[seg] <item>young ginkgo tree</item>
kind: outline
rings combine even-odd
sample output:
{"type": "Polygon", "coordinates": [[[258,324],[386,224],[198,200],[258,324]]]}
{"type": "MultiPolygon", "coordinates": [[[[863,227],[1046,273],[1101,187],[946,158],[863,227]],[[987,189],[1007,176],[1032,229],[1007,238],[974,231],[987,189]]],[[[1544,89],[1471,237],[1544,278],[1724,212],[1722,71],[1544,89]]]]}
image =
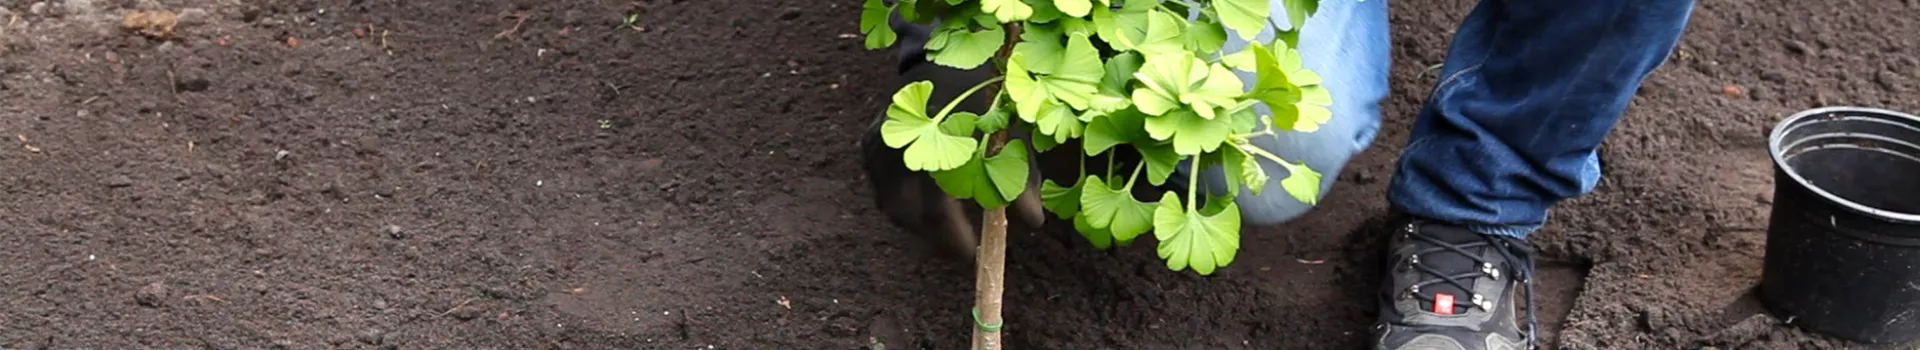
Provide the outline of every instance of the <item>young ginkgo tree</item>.
{"type": "Polygon", "coordinates": [[[907,168],[930,173],[945,193],[971,199],[988,209],[1000,208],[1026,190],[1029,155],[1022,140],[1009,141],[999,152],[989,152],[993,136],[1015,125],[1031,132],[1032,147],[1045,152],[1078,139],[1081,174],[1071,187],[1046,181],[1041,189],[1045,208],[1060,218],[1071,220],[1078,231],[1098,249],[1125,244],[1153,231],[1158,254],[1175,272],[1189,268],[1205,276],[1234,261],[1240,244],[1241,216],[1233,200],[1238,190],[1217,196],[1199,188],[1199,169],[1222,166],[1227,187],[1262,192],[1270,177],[1257,162],[1275,162],[1287,171],[1280,185],[1297,200],[1310,203],[1317,199],[1321,175],[1303,163],[1290,162],[1250,143],[1250,139],[1285,130],[1311,132],[1330,119],[1330,96],[1314,72],[1304,69],[1295,47],[1299,26],[1317,5],[1317,0],[1283,1],[1291,28],[1283,30],[1269,18],[1269,0],[896,0],[866,0],[860,25],[868,49],[892,47],[898,36],[889,25],[890,14],[934,27],[924,46],[931,63],[967,70],[991,63],[999,75],[969,89],[947,106],[928,106],[932,82],[912,82],[893,94],[881,135],[888,147],[903,148],[907,168]],[[1178,166],[1189,166],[1184,196],[1169,191],[1156,201],[1139,201],[1129,191],[1143,181],[1159,186],[1167,182],[1178,166]],[[1089,174],[1084,163],[1089,159],[1112,161],[1117,152],[1136,152],[1141,161],[1130,169],[1089,174]],[[997,83],[991,109],[982,114],[953,111],[958,102],[997,83]],[[1278,34],[1232,53],[1221,52],[1230,34],[1249,39],[1271,26],[1278,34]],[[1271,115],[1258,114],[1254,104],[1264,102],[1271,115]],[[1252,73],[1253,81],[1244,81],[1235,72],[1252,73]]]}

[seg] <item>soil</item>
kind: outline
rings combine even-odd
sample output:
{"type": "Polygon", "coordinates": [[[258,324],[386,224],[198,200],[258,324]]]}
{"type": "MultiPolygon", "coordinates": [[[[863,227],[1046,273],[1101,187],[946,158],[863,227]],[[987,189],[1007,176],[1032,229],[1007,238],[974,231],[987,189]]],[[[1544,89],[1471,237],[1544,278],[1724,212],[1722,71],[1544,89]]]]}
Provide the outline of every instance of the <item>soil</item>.
{"type": "MultiPolygon", "coordinates": [[[[893,52],[864,50],[856,33],[858,1],[742,0],[535,1],[3,0],[0,7],[0,225],[9,248],[0,255],[0,349],[353,349],[859,349],[878,341],[890,349],[958,349],[968,342],[971,269],[941,262],[873,209],[855,152],[859,133],[885,105],[893,52]],[[121,29],[126,12],[162,9],[178,13],[177,25],[121,29]]],[[[1834,104],[1920,110],[1919,37],[1916,2],[1703,0],[1679,51],[1648,82],[1606,146],[1609,175],[1593,194],[1564,204],[1534,239],[1547,253],[1539,295],[1550,338],[1563,349],[1803,349],[1856,347],[1786,326],[1743,298],[1758,280],[1773,182],[1764,138],[1773,121],[1803,109],[1834,104]]],[[[1065,230],[1015,236],[1010,254],[1007,340],[1015,349],[1350,349],[1362,347],[1374,306],[1380,240],[1366,226],[1384,211],[1384,180],[1454,27],[1470,0],[1396,2],[1394,90],[1380,142],[1351,166],[1322,209],[1294,223],[1247,232],[1241,260],[1212,278],[1166,270],[1147,244],[1099,253],[1065,230]]]]}

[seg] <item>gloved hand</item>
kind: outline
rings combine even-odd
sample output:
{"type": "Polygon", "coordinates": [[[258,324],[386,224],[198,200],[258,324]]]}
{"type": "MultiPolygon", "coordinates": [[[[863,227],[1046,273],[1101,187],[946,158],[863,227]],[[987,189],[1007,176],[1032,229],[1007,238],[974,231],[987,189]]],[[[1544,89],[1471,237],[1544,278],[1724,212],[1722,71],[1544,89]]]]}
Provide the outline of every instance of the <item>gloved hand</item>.
{"type": "MultiPolygon", "coordinates": [[[[881,126],[886,118],[883,111],[867,130],[861,145],[867,177],[872,187],[875,203],[893,222],[933,245],[939,255],[971,262],[977,251],[982,211],[977,203],[952,197],[941,190],[930,175],[908,169],[903,162],[903,150],[889,147],[882,141],[881,126]]],[[[885,90],[890,95],[904,85],[917,81],[931,81],[935,85],[929,101],[929,110],[939,110],[967,89],[990,78],[992,74],[989,65],[969,71],[923,62],[906,67],[899,81],[885,90]]],[[[1043,225],[1045,215],[1040,196],[1041,173],[1035,162],[1038,152],[1029,147],[1031,173],[1027,189],[1007,206],[1010,233],[1037,230],[1043,225]]],[[[985,114],[997,89],[990,87],[975,93],[953,111],[985,114]]],[[[1012,129],[1013,136],[1026,139],[1026,132],[1012,129]]]]}

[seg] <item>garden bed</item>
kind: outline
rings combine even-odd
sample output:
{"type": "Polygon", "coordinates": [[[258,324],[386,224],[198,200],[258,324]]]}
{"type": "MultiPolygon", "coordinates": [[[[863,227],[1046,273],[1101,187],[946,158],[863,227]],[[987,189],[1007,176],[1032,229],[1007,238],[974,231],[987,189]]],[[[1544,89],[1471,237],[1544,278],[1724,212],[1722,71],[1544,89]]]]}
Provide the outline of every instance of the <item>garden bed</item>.
{"type": "MultiPolygon", "coordinates": [[[[970,336],[971,268],[943,264],[873,209],[856,152],[859,135],[886,104],[893,52],[864,50],[858,35],[858,0],[419,1],[0,1],[0,233],[8,243],[0,267],[0,349],[219,348],[434,348],[856,349],[878,340],[891,349],[961,349],[970,336]],[[181,15],[170,40],[122,30],[123,14],[138,9],[165,9],[181,15]]],[[[1678,52],[1648,83],[1607,145],[1609,174],[1593,195],[1562,205],[1534,240],[1543,248],[1542,319],[1569,349],[1822,348],[1845,345],[1785,327],[1742,298],[1758,282],[1772,180],[1765,133],[1780,117],[1815,106],[1851,104],[1920,112],[1920,40],[1886,33],[1914,33],[1920,5],[1743,1],[1703,1],[1678,52]]],[[[1007,266],[1007,341],[1015,349],[1350,349],[1366,343],[1381,243],[1365,226],[1386,208],[1382,194],[1394,158],[1454,26],[1471,1],[1395,2],[1393,91],[1379,142],[1350,167],[1321,209],[1292,224],[1247,231],[1239,260],[1210,278],[1167,270],[1148,245],[1098,253],[1070,230],[1012,237],[1007,266]]]]}

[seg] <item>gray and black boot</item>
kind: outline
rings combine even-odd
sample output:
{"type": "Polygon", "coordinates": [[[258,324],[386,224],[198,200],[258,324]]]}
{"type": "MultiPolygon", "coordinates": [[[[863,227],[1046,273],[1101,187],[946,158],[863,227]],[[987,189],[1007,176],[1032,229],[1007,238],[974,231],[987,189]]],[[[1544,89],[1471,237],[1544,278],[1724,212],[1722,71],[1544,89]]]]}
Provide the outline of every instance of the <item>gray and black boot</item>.
{"type": "Polygon", "coordinates": [[[1375,326],[1377,350],[1531,350],[1536,345],[1532,296],[1533,248],[1525,240],[1504,236],[1482,234],[1459,227],[1405,218],[1393,233],[1388,248],[1387,280],[1380,295],[1380,321],[1375,326]],[[1517,319],[1515,287],[1525,286],[1527,296],[1524,333],[1517,319]]]}

